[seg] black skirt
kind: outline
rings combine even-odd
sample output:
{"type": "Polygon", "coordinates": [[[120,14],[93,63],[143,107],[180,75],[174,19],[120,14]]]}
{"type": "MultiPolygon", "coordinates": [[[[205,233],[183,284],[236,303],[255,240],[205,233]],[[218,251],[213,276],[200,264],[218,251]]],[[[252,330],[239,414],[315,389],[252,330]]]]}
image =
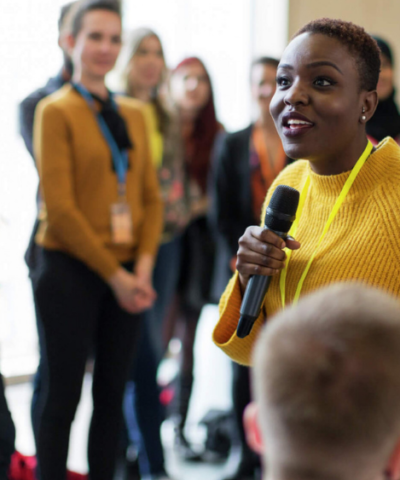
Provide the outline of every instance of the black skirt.
{"type": "Polygon", "coordinates": [[[199,217],[190,223],[183,234],[183,247],[179,287],[179,292],[183,308],[200,311],[204,305],[210,302],[210,297],[213,278],[215,255],[215,240],[213,236],[206,217],[199,217]]]}

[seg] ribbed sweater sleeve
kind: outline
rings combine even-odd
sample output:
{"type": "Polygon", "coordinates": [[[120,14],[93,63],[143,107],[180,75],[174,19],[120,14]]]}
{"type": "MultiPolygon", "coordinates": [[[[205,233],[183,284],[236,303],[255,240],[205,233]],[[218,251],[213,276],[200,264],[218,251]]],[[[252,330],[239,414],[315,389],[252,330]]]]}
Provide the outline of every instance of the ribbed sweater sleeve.
{"type": "MultiPolygon", "coordinates": [[[[229,356],[234,359],[238,364],[249,365],[255,340],[266,319],[266,310],[263,308],[249,335],[243,339],[239,339],[236,334],[236,331],[240,317],[240,309],[243,296],[241,291],[238,272],[236,272],[231,279],[220,300],[219,307],[220,320],[216,326],[213,333],[213,341],[219,347],[229,356]]],[[[282,180],[282,175],[287,176],[281,172],[269,189],[262,209],[260,224],[262,226],[268,204],[276,187],[282,180]]]]}
{"type": "Polygon", "coordinates": [[[35,155],[40,178],[40,188],[46,207],[48,222],[48,228],[51,232],[60,242],[66,251],[83,262],[107,281],[115,273],[119,266],[117,259],[106,249],[89,223],[78,208],[74,191],[72,156],[70,134],[67,123],[62,113],[55,104],[41,102],[38,106],[35,122],[34,141],[35,155]]]}

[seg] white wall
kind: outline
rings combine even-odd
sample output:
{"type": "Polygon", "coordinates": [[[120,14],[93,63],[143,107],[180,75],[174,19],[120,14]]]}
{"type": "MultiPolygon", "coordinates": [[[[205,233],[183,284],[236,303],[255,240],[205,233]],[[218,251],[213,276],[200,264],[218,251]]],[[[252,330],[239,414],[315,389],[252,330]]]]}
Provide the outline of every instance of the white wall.
{"type": "Polygon", "coordinates": [[[5,220],[0,226],[0,347],[3,373],[14,374],[35,369],[36,332],[31,293],[23,258],[33,224],[35,213],[35,194],[37,186],[37,177],[33,162],[26,150],[18,133],[17,105],[22,98],[35,88],[43,84],[46,79],[57,70],[60,60],[60,56],[56,43],[59,5],[54,0],[6,0],[1,2],[0,13],[0,55],[2,67],[0,77],[0,216],[5,220]]]}
{"type": "Polygon", "coordinates": [[[260,56],[265,55],[279,58],[287,44],[288,30],[288,22],[289,0],[254,0],[252,27],[253,51],[255,56],[260,56]]]}

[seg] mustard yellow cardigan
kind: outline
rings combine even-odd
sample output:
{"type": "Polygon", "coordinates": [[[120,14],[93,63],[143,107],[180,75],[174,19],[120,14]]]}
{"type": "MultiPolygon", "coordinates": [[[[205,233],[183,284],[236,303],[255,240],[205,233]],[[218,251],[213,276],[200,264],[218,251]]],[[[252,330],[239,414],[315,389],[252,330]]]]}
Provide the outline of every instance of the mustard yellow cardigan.
{"type": "Polygon", "coordinates": [[[63,251],[79,259],[106,280],[113,275],[121,262],[133,260],[143,254],[156,255],[162,230],[163,205],[160,195],[156,171],[151,158],[147,131],[140,102],[127,98],[116,98],[120,114],[124,119],[134,147],[129,153],[130,168],[127,175],[127,200],[132,210],[133,238],[132,244],[121,246],[113,245],[111,239],[110,206],[118,200],[117,181],[110,150],[100,130],[95,117],[84,99],[69,85],[65,85],[62,89],[39,103],[34,123],[34,147],[40,180],[40,186],[43,203],[36,242],[47,249],[63,251]]]}
{"type": "MultiPolygon", "coordinates": [[[[364,165],[317,252],[316,256],[303,286],[302,295],[309,293],[323,286],[339,281],[356,281],[378,287],[396,296],[400,296],[400,148],[390,137],[378,144],[377,149],[368,159],[364,165]]],[[[301,276],[313,252],[335,202],[350,172],[332,176],[321,176],[312,172],[308,161],[298,161],[284,169],[271,187],[266,199],[264,211],[276,186],[282,184],[291,186],[301,191],[307,176],[311,176],[310,188],[296,236],[301,245],[300,250],[292,252],[286,280],[286,303],[290,305],[301,276]]],[[[213,334],[213,341],[235,361],[246,365],[250,364],[253,345],[265,320],[282,308],[279,284],[279,275],[275,276],[269,288],[263,310],[248,337],[240,340],[236,335],[236,329],[240,315],[241,294],[237,272],[228,285],[220,301],[220,317],[213,334]]]]}

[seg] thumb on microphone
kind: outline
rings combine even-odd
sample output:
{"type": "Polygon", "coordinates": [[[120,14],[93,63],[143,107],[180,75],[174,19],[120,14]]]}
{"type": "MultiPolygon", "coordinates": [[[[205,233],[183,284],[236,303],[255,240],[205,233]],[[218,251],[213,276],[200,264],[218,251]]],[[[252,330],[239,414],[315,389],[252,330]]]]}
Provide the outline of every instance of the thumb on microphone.
{"type": "Polygon", "coordinates": [[[296,241],[293,237],[289,236],[287,236],[287,237],[285,240],[285,247],[290,249],[291,250],[298,250],[301,246],[300,242],[296,241]]]}

